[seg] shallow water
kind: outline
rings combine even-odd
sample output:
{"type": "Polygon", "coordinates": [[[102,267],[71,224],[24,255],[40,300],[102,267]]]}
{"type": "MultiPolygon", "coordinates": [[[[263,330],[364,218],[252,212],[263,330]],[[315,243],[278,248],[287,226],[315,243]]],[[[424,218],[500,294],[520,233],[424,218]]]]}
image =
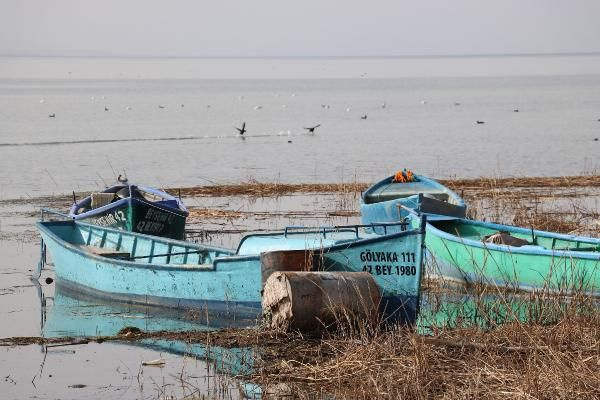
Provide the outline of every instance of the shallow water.
{"type": "MultiPolygon", "coordinates": [[[[220,373],[219,369],[213,360],[208,361],[203,353],[192,348],[186,350],[187,356],[182,357],[182,353],[173,349],[173,343],[142,343],[137,346],[125,345],[114,343],[93,344],[54,348],[32,345],[0,349],[0,369],[3,375],[0,384],[3,398],[70,399],[162,399],[171,397],[178,398],[195,393],[216,398],[236,399],[241,398],[254,398],[258,389],[242,382],[237,382],[220,373]],[[162,358],[165,362],[164,367],[142,366],[142,362],[153,361],[162,358]]],[[[228,355],[233,360],[236,355],[228,355]]]]}
{"type": "MultiPolygon", "coordinates": [[[[248,372],[252,359],[249,349],[207,349],[200,345],[191,345],[175,341],[147,341],[134,344],[95,344],[49,349],[43,373],[37,375],[46,348],[34,345],[1,350],[0,369],[7,378],[0,381],[0,388],[11,396],[21,398],[96,398],[99,394],[106,399],[135,398],[158,398],[161,390],[179,397],[194,390],[220,398],[260,398],[261,388],[229,377],[244,372],[248,372]],[[144,367],[142,378],[138,381],[141,360],[154,360],[162,356],[168,362],[164,368],[144,367]],[[183,385],[179,377],[182,369],[186,376],[183,385]],[[98,378],[93,377],[94,365],[99,369],[98,378]],[[82,389],[68,386],[86,384],[82,389]],[[30,383],[37,376],[35,385],[30,383]]],[[[247,327],[256,325],[255,320],[227,319],[191,312],[113,303],[66,292],[58,287],[56,281],[46,283],[46,278],[54,278],[53,263],[46,266],[37,286],[29,279],[39,260],[39,237],[35,231],[34,223],[39,217],[38,208],[46,202],[63,209],[69,205],[55,199],[37,198],[22,202],[5,201],[0,203],[2,222],[0,249],[0,274],[3,278],[0,285],[0,337],[44,336],[49,337],[115,335],[122,327],[131,326],[147,331],[205,330],[226,327],[247,327]]],[[[188,206],[220,210],[236,210],[245,214],[238,218],[198,218],[190,220],[191,240],[200,240],[227,247],[235,247],[245,233],[299,224],[316,226],[357,223],[358,217],[339,216],[339,211],[356,209],[356,195],[316,194],[283,196],[276,198],[222,197],[183,198],[188,206]]]]}

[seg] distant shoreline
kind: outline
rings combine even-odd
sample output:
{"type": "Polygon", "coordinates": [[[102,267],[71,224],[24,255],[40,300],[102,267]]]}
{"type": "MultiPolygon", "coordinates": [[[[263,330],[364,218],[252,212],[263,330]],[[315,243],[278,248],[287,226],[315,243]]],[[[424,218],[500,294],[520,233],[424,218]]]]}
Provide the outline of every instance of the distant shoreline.
{"type": "Polygon", "coordinates": [[[242,60],[267,59],[289,59],[293,60],[314,59],[332,60],[341,59],[418,59],[423,58],[427,59],[432,58],[491,58],[514,57],[563,57],[600,56],[600,51],[593,51],[591,52],[561,52],[539,53],[484,53],[462,54],[427,54],[383,55],[300,55],[293,56],[275,55],[256,56],[240,55],[203,55],[185,56],[173,55],[169,56],[147,55],[139,55],[135,56],[125,55],[112,55],[108,54],[102,55],[86,54],[76,55],[62,54],[64,55],[52,54],[43,55],[27,54],[0,54],[0,58],[45,58],[70,59],[72,58],[117,59],[212,59],[234,60],[238,59],[242,60]]]}
{"type": "Polygon", "coordinates": [[[538,76],[594,75],[600,73],[600,53],[553,53],[530,54],[516,54],[361,56],[262,57],[227,56],[219,57],[124,57],[116,55],[100,56],[0,56],[0,79],[66,78],[71,79],[381,79],[414,78],[538,76]]]}

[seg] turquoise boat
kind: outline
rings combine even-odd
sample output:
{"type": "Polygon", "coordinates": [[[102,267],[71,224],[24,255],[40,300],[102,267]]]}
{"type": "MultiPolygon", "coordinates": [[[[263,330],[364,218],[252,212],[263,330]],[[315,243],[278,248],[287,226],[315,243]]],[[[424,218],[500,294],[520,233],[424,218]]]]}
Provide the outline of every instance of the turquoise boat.
{"type": "MultiPolygon", "coordinates": [[[[405,209],[417,209],[421,212],[433,215],[448,215],[461,218],[466,216],[466,205],[462,198],[448,188],[433,179],[420,175],[416,175],[408,170],[399,171],[394,175],[384,179],[370,187],[362,194],[360,208],[362,224],[397,222],[408,216],[409,212],[405,209]],[[423,195],[420,201],[419,195],[423,195]]],[[[379,229],[377,233],[383,233],[379,229]]]]}
{"type": "Polygon", "coordinates": [[[181,240],[184,239],[186,219],[189,213],[184,204],[177,198],[165,192],[153,188],[136,185],[130,185],[125,181],[108,188],[101,192],[93,193],[81,200],[73,204],[69,212],[69,217],[90,223],[124,230],[181,240]]]}
{"type": "Polygon", "coordinates": [[[310,250],[319,253],[327,270],[366,271],[372,273],[382,293],[384,308],[399,321],[412,323],[418,314],[424,235],[424,224],[413,229],[386,235],[362,232],[361,226],[320,228],[315,230],[289,228],[282,232],[245,236],[236,250],[179,241],[68,220],[64,221],[41,221],[37,223],[42,239],[42,261],[47,250],[52,257],[57,281],[63,288],[81,291],[94,296],[124,302],[181,308],[204,309],[219,313],[232,313],[243,316],[260,314],[262,282],[261,253],[280,250],[310,250]]]}
{"type": "Polygon", "coordinates": [[[429,220],[426,227],[426,247],[436,275],[446,279],[472,283],[480,283],[527,291],[546,290],[552,293],[572,294],[576,292],[600,296],[600,239],[548,232],[519,227],[463,219],[438,216],[429,220]]]}

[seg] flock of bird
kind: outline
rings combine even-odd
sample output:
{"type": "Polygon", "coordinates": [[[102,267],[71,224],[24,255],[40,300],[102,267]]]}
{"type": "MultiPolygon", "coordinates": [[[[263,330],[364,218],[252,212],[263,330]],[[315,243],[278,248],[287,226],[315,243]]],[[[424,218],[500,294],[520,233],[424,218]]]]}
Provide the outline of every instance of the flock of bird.
{"type": "MultiPolygon", "coordinates": [[[[234,126],[234,129],[238,132],[238,136],[242,137],[247,132],[245,120],[240,128],[234,126]]],[[[310,127],[303,127],[309,134],[314,135],[316,129],[322,125],[318,124],[310,127]]],[[[365,112],[359,116],[361,120],[367,120],[368,116],[365,112]]],[[[474,122],[478,125],[484,124],[488,121],[482,120],[477,120],[474,122]]],[[[330,109],[331,105],[327,104],[323,104],[320,106],[324,109],[330,109]]],[[[253,109],[257,111],[262,109],[262,105],[256,105],[253,109]]],[[[56,118],[56,113],[53,112],[48,115],[49,118],[56,118]]],[[[380,106],[383,110],[387,106],[386,102],[382,102],[380,106]]],[[[159,104],[158,109],[165,109],[167,105],[159,104]]],[[[111,109],[105,104],[104,107],[104,111],[107,112],[111,109]]],[[[421,100],[421,104],[424,105],[428,104],[428,100],[421,100]]],[[[130,105],[124,108],[129,111],[133,109],[130,105]]],[[[462,104],[456,101],[453,106],[459,106],[462,104]]],[[[352,109],[348,107],[344,110],[349,113],[352,109]]],[[[513,109],[514,114],[521,111],[518,109],[513,109]]],[[[243,100],[245,96],[238,96],[239,100],[243,100]]],[[[41,99],[39,103],[45,103],[45,99],[41,99]]],[[[106,99],[106,96],[101,96],[102,101],[106,99]]],[[[286,108],[287,104],[282,104],[282,108],[286,108]]],[[[599,138],[594,138],[593,141],[599,141],[599,138]]],[[[89,99],[95,100],[94,95],[89,99]]],[[[180,107],[183,108],[185,105],[181,103],[180,107]]],[[[296,96],[296,94],[292,92],[292,97],[296,96]]],[[[211,105],[207,105],[207,108],[211,108],[211,105]]],[[[597,121],[600,122],[600,117],[597,121]]],[[[290,131],[288,131],[289,136],[290,131]]]]}

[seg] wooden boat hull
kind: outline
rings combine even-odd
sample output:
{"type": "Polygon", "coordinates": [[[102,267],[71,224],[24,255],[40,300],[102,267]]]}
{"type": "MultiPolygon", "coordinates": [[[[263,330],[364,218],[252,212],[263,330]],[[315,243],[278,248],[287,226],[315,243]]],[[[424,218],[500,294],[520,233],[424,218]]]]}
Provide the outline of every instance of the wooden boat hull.
{"type": "MultiPolygon", "coordinates": [[[[230,250],[127,232],[74,221],[49,221],[37,223],[43,241],[54,262],[57,281],[61,286],[93,296],[124,302],[182,308],[201,309],[243,316],[260,314],[262,281],[260,251],[256,246],[255,254],[238,254],[230,250]],[[101,248],[108,252],[105,256],[91,252],[92,248],[101,248]],[[147,257],[145,262],[130,260],[140,256],[147,257]],[[118,258],[120,251],[126,253],[126,258],[118,258]]],[[[367,271],[373,275],[381,291],[390,315],[399,322],[412,324],[417,316],[419,305],[424,227],[386,236],[377,234],[365,239],[349,240],[323,247],[314,247],[321,255],[328,270],[351,271],[367,271]]],[[[272,239],[278,235],[281,240],[279,248],[289,242],[285,234],[279,233],[268,236],[267,251],[276,250],[272,248],[272,239]]]]}
{"type": "Polygon", "coordinates": [[[446,279],[495,285],[526,291],[541,290],[563,294],[581,293],[600,295],[600,239],[579,237],[510,226],[460,219],[454,220],[431,222],[426,229],[426,247],[436,274],[446,279]],[[518,247],[501,244],[486,243],[481,240],[476,240],[476,235],[482,236],[501,231],[509,232],[513,237],[529,240],[535,244],[518,247]],[[454,228],[459,235],[447,233],[454,228]]]}
{"type": "MultiPolygon", "coordinates": [[[[73,206],[69,215],[76,220],[117,229],[179,240],[183,240],[185,235],[185,225],[188,211],[179,200],[163,192],[154,189],[144,188],[165,197],[163,201],[152,202],[140,197],[126,197],[97,208],[80,213],[76,212],[82,204],[91,202],[88,197],[73,206]]],[[[135,190],[142,187],[118,185],[107,190],[112,192],[119,188],[128,188],[135,190]]]]}
{"type": "MultiPolygon", "coordinates": [[[[466,216],[466,203],[455,193],[435,180],[419,175],[417,182],[397,183],[393,182],[393,176],[388,177],[370,187],[362,194],[360,207],[362,224],[397,222],[408,216],[409,212],[404,207],[428,214],[449,215],[461,218],[466,216]]],[[[377,233],[387,233],[380,230],[376,230],[377,233]]]]}
{"type": "Polygon", "coordinates": [[[240,315],[258,315],[260,311],[260,258],[256,256],[237,257],[225,249],[207,248],[189,243],[132,233],[71,221],[38,222],[42,238],[54,262],[57,281],[64,287],[98,297],[124,302],[190,309],[208,309],[218,313],[225,312],[240,315]],[[156,255],[197,251],[205,249],[214,253],[216,257],[207,264],[198,259],[199,254],[187,256],[187,260],[180,258],[186,256],[159,257],[155,256],[151,264],[97,255],[85,250],[90,246],[104,247],[108,242],[119,243],[118,247],[132,249],[132,255],[152,252],[156,255]],[[73,244],[64,239],[71,234],[81,238],[73,244]]]}
{"type": "Polygon", "coordinates": [[[108,208],[88,217],[78,220],[98,225],[134,232],[179,240],[184,239],[185,233],[186,214],[177,212],[167,208],[157,206],[151,203],[138,199],[126,199],[123,203],[114,203],[115,205],[108,208]]]}

